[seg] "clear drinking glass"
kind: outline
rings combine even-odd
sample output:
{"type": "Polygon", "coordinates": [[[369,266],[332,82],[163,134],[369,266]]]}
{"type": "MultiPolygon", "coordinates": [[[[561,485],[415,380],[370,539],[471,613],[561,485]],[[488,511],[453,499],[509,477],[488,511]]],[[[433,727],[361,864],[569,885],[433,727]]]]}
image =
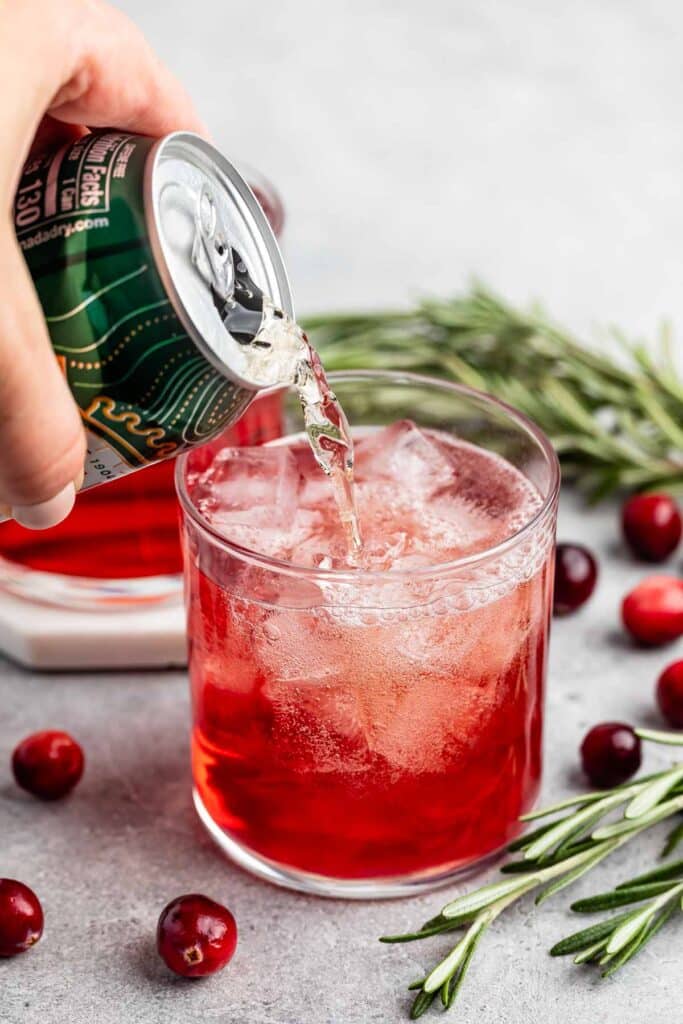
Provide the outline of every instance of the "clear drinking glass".
{"type": "MultiPolygon", "coordinates": [[[[401,895],[434,887],[501,849],[519,830],[518,817],[532,806],[540,784],[544,681],[551,603],[559,466],[550,442],[529,419],[497,400],[461,386],[401,373],[350,372],[330,375],[332,385],[358,435],[403,418],[447,433],[502,456],[532,483],[540,498],[534,514],[494,548],[434,567],[376,572],[303,568],[242,548],[217,533],[193,502],[193,480],[211,464],[219,448],[217,442],[178,459],[177,484],[181,502],[193,715],[192,752],[195,802],[200,818],[216,842],[234,861],[259,876],[288,887],[324,895],[362,898],[401,895]]],[[[302,423],[293,395],[284,398],[290,436],[302,423]]],[[[488,494],[495,502],[495,476],[488,494]]]]}

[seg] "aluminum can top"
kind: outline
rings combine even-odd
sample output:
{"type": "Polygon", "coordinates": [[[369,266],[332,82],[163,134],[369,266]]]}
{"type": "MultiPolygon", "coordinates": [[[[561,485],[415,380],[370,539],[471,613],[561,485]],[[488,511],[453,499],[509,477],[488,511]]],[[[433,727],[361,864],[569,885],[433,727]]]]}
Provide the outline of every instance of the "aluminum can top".
{"type": "Polygon", "coordinates": [[[266,353],[256,334],[261,317],[263,296],[293,320],[294,314],[291,291],[278,244],[262,208],[239,171],[209,143],[195,134],[177,131],[157,141],[146,166],[144,189],[148,232],[160,276],[186,331],[204,356],[220,371],[248,390],[256,390],[292,382],[292,354],[286,347],[280,352],[276,344],[266,353]],[[239,315],[225,317],[226,304],[234,307],[239,315]]]}

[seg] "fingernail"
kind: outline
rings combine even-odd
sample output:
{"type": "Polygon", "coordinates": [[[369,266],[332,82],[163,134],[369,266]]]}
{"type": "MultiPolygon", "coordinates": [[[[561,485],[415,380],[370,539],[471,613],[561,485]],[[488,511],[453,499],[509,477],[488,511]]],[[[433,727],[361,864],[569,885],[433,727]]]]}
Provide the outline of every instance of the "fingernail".
{"type": "Polygon", "coordinates": [[[76,492],[80,491],[81,488],[84,482],[85,471],[83,467],[78,474],[74,479],[74,487],[76,492]]]}
{"type": "Polygon", "coordinates": [[[46,529],[59,523],[68,515],[73,507],[75,499],[75,490],[74,483],[70,482],[61,492],[46,501],[37,504],[12,507],[12,516],[19,523],[28,528],[36,530],[46,529]]]}

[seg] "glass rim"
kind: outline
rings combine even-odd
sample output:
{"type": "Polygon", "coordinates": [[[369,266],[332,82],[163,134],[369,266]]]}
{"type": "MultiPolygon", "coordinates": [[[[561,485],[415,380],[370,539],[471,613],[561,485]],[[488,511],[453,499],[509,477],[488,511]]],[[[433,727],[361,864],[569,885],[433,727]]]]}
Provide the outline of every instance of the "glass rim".
{"type": "MultiPolygon", "coordinates": [[[[298,578],[341,584],[357,584],[362,581],[405,581],[439,577],[501,557],[516,546],[541,523],[557,500],[561,482],[561,472],[557,453],[545,433],[533,420],[504,401],[478,389],[426,375],[390,370],[342,370],[329,373],[328,378],[331,384],[358,381],[392,382],[399,385],[408,384],[432,388],[478,401],[502,412],[536,442],[551,470],[548,491],[537,511],[516,531],[497,544],[478,552],[445,562],[405,569],[376,570],[312,568],[263,554],[229,540],[212,526],[197,509],[187,492],[185,467],[193,451],[187,451],[176,457],[175,486],[182,511],[206,534],[220,546],[244,561],[260,567],[298,578]]],[[[271,388],[257,393],[256,397],[290,389],[271,388]]]]}

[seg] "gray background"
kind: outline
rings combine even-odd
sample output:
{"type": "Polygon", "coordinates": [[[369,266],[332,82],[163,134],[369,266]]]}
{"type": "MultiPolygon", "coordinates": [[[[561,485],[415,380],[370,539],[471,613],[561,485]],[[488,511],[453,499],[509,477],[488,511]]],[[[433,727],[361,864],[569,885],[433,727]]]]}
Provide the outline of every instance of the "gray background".
{"type": "Polygon", "coordinates": [[[519,301],[540,297],[557,316],[579,330],[616,320],[630,331],[653,331],[663,315],[683,322],[682,255],[683,223],[683,77],[681,73],[683,14],[675,0],[576,0],[568,5],[542,0],[420,0],[357,0],[238,3],[234,0],[126,0],[118,5],[132,15],[191,92],[224,152],[259,166],[280,187],[288,211],[287,256],[299,312],[335,307],[405,303],[425,292],[444,294],[461,288],[474,272],[519,301]]]}
{"type": "MultiPolygon", "coordinates": [[[[219,4],[214,0],[122,3],[189,87],[222,149],[268,173],[282,190],[288,213],[287,254],[299,310],[406,303],[420,293],[458,290],[474,271],[519,301],[535,295],[579,331],[614,319],[631,330],[652,330],[662,313],[683,320],[680,268],[683,81],[680,56],[683,15],[673,3],[495,3],[389,2],[219,4]]],[[[254,881],[222,862],[194,820],[188,793],[186,682],[182,673],[33,676],[8,664],[0,676],[0,765],[6,765],[15,740],[34,729],[58,725],[74,732],[87,748],[88,771],[75,797],[57,806],[39,806],[0,775],[0,873],[25,879],[39,892],[47,913],[47,936],[29,955],[0,964],[0,1021],[81,1024],[393,1024],[407,1017],[403,986],[422,972],[442,943],[383,948],[376,935],[416,924],[440,908],[446,894],[382,905],[307,900],[254,881]],[[206,983],[185,984],[168,976],[152,948],[156,916],[169,897],[196,888],[228,903],[237,915],[241,942],[231,967],[206,983]]],[[[496,927],[480,949],[454,1019],[489,1024],[643,1024],[680,1019],[680,927],[661,937],[613,984],[543,955],[549,944],[575,926],[562,895],[537,914],[526,901],[496,927]]],[[[589,610],[555,626],[549,688],[546,800],[577,785],[576,750],[585,729],[597,720],[617,718],[653,724],[652,681],[675,652],[634,652],[621,640],[616,611],[620,597],[644,572],[619,550],[614,508],[588,514],[566,494],[560,536],[588,540],[602,558],[602,582],[589,610]]],[[[574,891],[585,895],[649,866],[660,837],[619,855],[574,891]]],[[[662,753],[648,750],[646,768],[665,762],[662,753]]]]}

